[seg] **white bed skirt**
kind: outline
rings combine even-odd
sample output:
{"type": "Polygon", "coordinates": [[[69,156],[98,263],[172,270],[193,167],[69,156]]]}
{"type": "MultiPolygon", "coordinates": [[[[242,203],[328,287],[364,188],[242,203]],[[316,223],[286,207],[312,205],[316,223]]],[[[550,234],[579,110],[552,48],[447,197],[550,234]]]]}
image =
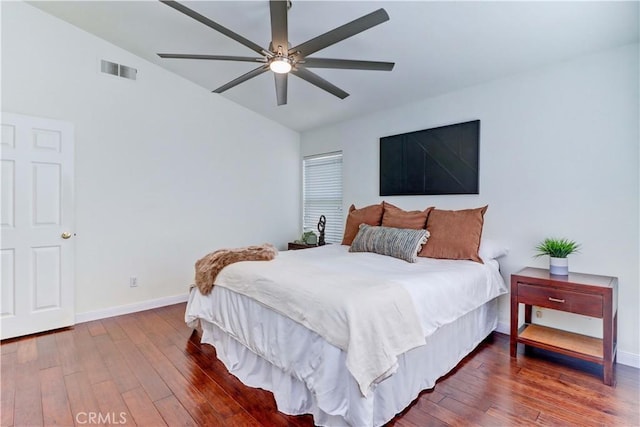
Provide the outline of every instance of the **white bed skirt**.
{"type": "Polygon", "coordinates": [[[422,390],[433,388],[437,380],[453,368],[497,327],[497,300],[494,299],[461,317],[457,321],[442,326],[426,339],[426,345],[413,349],[399,357],[397,372],[379,383],[371,395],[366,398],[362,396],[356,383],[345,367],[345,355],[343,351],[325,342],[320,355],[316,354],[308,360],[297,364],[305,366],[304,372],[279,367],[253,352],[215,324],[200,318],[203,332],[201,342],[213,345],[219,358],[231,373],[246,385],[272,391],[279,411],[291,415],[312,414],[316,425],[325,426],[381,426],[409,405],[422,390]]]}

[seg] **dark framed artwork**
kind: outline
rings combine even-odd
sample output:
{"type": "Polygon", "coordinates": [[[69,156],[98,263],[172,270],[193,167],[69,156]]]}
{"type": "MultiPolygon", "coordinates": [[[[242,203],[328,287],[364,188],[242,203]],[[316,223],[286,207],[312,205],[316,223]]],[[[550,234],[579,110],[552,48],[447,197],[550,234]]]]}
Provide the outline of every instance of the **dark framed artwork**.
{"type": "Polygon", "coordinates": [[[479,194],[479,155],[480,119],[468,122],[460,123],[380,138],[380,196],[409,195],[479,194]]]}

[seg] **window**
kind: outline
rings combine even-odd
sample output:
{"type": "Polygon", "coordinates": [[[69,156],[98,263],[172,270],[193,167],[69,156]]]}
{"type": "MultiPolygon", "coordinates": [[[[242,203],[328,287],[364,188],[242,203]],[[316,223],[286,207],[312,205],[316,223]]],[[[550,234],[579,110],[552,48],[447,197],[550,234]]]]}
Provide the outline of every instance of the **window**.
{"type": "Polygon", "coordinates": [[[321,214],[326,217],[325,239],[326,243],[341,243],[344,229],[344,219],[342,209],[342,152],[335,152],[315,156],[311,156],[303,158],[303,225],[304,231],[317,231],[317,225],[321,214]]]}

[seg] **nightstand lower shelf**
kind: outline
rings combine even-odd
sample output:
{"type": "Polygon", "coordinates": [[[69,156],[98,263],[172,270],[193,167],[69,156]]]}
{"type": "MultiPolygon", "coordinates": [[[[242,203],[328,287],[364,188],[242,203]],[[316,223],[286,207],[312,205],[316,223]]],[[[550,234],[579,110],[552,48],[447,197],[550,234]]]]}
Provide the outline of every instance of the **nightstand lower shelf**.
{"type": "Polygon", "coordinates": [[[601,339],[535,324],[525,324],[518,335],[517,341],[526,345],[537,347],[600,364],[603,364],[603,340],[601,339]]]}

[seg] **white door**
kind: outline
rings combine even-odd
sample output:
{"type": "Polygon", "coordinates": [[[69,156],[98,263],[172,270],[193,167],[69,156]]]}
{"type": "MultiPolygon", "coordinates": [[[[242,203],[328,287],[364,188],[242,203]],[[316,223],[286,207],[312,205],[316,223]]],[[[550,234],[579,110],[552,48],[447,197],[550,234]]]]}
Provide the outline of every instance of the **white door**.
{"type": "Polygon", "coordinates": [[[1,291],[0,336],[4,339],[74,325],[74,291],[73,184],[73,153],[74,131],[70,123],[2,112],[0,217],[1,227],[1,291]]]}

